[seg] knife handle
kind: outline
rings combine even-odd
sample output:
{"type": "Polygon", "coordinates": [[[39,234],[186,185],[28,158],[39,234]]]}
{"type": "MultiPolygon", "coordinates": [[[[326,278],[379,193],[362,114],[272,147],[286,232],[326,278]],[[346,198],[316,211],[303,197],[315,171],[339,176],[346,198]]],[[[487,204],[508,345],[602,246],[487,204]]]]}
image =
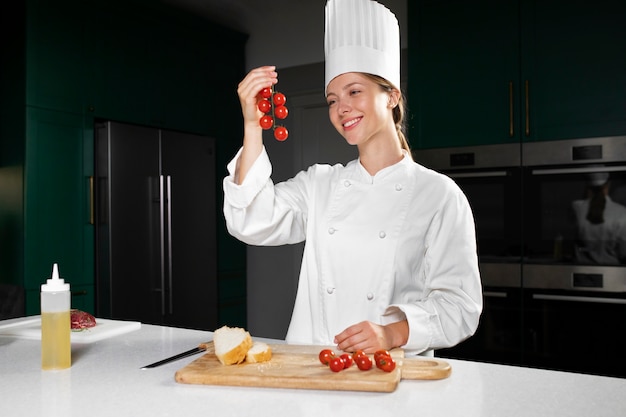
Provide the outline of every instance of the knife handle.
{"type": "Polygon", "coordinates": [[[214,346],[212,341],[208,341],[208,342],[201,343],[198,347],[206,351],[212,350],[214,349],[213,345],[214,346]]]}

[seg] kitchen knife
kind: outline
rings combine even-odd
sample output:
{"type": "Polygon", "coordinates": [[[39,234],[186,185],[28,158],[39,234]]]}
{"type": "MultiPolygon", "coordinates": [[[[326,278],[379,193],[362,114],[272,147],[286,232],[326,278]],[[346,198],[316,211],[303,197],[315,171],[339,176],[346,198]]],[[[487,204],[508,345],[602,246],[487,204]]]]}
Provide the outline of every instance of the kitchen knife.
{"type": "Polygon", "coordinates": [[[197,347],[156,362],[145,366],[141,367],[142,370],[147,369],[153,368],[175,361],[195,354],[203,352],[207,350],[207,343],[201,344],[197,347]]]}

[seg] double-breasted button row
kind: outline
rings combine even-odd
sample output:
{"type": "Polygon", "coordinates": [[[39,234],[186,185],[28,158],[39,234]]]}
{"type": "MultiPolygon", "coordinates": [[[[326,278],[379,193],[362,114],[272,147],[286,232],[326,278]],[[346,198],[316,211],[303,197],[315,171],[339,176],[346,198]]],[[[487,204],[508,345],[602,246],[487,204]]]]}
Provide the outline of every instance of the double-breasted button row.
{"type": "MultiPolygon", "coordinates": [[[[397,183],[394,187],[396,191],[401,191],[403,190],[403,186],[401,183],[397,183]]],[[[343,183],[344,187],[348,188],[349,187],[352,185],[351,181],[346,179],[343,183]]]]}
{"type": "MultiPolygon", "coordinates": [[[[378,235],[380,239],[382,239],[386,238],[386,232],[384,231],[380,231],[378,235]]],[[[334,227],[329,227],[328,230],[328,234],[332,235],[333,234],[337,231],[336,230],[334,227]]]]}
{"type": "MultiPolygon", "coordinates": [[[[332,295],[335,291],[335,287],[328,286],[326,289],[326,292],[330,295],[332,295]]],[[[370,292],[368,292],[366,296],[366,298],[370,301],[372,301],[375,297],[374,293],[370,292]]]]}
{"type": "MultiPolygon", "coordinates": [[[[382,239],[386,238],[386,233],[384,230],[380,230],[378,235],[380,239],[382,239]]],[[[398,184],[395,184],[395,190],[398,191],[402,191],[404,186],[400,183],[396,183],[398,184]]],[[[347,179],[343,182],[344,187],[348,188],[352,185],[351,181],[347,179]]],[[[333,235],[336,231],[337,230],[333,227],[329,227],[328,230],[328,234],[333,235]]]]}

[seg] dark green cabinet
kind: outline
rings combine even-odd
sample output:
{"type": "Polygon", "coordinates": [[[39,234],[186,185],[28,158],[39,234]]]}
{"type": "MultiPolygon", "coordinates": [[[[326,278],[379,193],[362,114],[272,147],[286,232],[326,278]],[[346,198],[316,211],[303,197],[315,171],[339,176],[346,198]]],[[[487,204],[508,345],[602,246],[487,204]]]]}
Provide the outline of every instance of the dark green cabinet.
{"type": "Polygon", "coordinates": [[[86,3],[79,0],[66,0],[54,2],[39,0],[27,0],[26,5],[26,97],[28,106],[51,109],[79,114],[83,112],[86,97],[88,68],[86,64],[87,50],[86,27],[84,17],[87,12],[86,3]]]}
{"type": "Polygon", "coordinates": [[[622,135],[626,133],[626,56],[622,51],[626,42],[626,3],[607,0],[593,2],[565,0],[504,2],[493,0],[460,1],[460,0],[409,2],[409,86],[408,90],[410,139],[414,148],[430,148],[509,143],[601,136],[622,135]]]}
{"type": "Polygon", "coordinates": [[[481,143],[505,143],[519,140],[518,132],[511,133],[510,124],[519,124],[517,114],[509,115],[509,94],[510,83],[514,82],[513,88],[517,90],[519,62],[518,11],[515,2],[501,1],[449,1],[425,1],[408,3],[409,19],[409,57],[408,100],[410,116],[410,139],[414,148],[425,148],[459,146],[481,143]]]}
{"type": "Polygon", "coordinates": [[[150,13],[129,15],[105,3],[97,5],[89,30],[92,46],[94,99],[90,103],[100,118],[110,120],[129,121],[146,125],[197,132],[205,132],[215,127],[215,116],[210,114],[214,103],[225,95],[226,80],[232,79],[231,85],[237,85],[233,64],[237,64],[240,60],[222,61],[220,57],[224,56],[232,49],[242,48],[242,39],[220,40],[220,46],[215,45],[218,34],[217,30],[209,30],[205,28],[183,27],[169,20],[159,19],[150,13]]]}
{"type": "Polygon", "coordinates": [[[536,0],[526,5],[526,14],[522,14],[522,22],[531,21],[529,25],[522,25],[522,81],[529,81],[529,135],[524,134],[523,139],[531,141],[625,135],[626,131],[626,48],[626,2],[610,0],[587,1],[583,0],[558,0],[544,1],[536,0]]]}
{"type": "MultiPolygon", "coordinates": [[[[90,167],[89,161],[85,161],[85,121],[81,115],[28,107],[27,111],[25,180],[24,237],[24,270],[27,314],[39,314],[39,287],[50,275],[53,262],[59,264],[60,273],[71,285],[73,307],[93,311],[94,305],[94,272],[89,266],[93,261],[94,240],[93,229],[90,219],[90,178],[84,169],[90,167]]],[[[88,138],[86,146],[93,141],[88,138]]]]}

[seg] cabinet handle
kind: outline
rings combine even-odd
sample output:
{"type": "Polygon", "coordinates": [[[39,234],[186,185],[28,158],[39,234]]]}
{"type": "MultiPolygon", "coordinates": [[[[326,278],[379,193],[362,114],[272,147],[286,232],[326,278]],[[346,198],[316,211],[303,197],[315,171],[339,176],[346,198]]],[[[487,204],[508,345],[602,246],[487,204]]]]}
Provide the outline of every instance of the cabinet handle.
{"type": "Polygon", "coordinates": [[[530,125],[529,104],[529,81],[525,79],[525,134],[527,137],[530,136],[530,125]]]}
{"type": "Polygon", "coordinates": [[[89,202],[90,208],[89,221],[90,225],[94,225],[95,223],[94,192],[94,176],[90,176],[89,179],[89,202]]]}
{"type": "Polygon", "coordinates": [[[509,126],[509,137],[514,137],[514,112],[513,91],[513,81],[509,81],[509,117],[510,121],[509,126]]]}

